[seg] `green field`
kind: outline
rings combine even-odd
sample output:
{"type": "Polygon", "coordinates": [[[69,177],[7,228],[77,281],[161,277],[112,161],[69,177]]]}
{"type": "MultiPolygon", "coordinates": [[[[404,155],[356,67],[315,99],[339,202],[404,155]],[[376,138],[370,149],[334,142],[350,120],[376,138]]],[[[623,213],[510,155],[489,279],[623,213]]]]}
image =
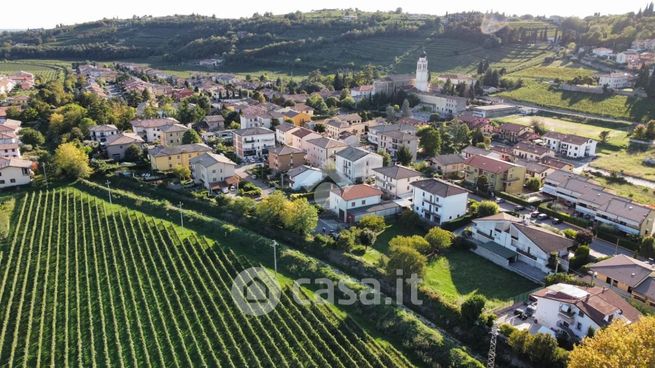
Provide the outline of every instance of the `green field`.
{"type": "Polygon", "coordinates": [[[64,77],[65,68],[71,66],[70,62],[54,60],[21,60],[19,61],[0,61],[0,74],[10,74],[22,71],[28,72],[33,74],[37,77],[39,77],[45,82],[64,77]]]}
{"type": "Polygon", "coordinates": [[[512,77],[526,79],[551,80],[557,79],[564,80],[569,80],[574,78],[577,76],[592,76],[595,72],[592,70],[584,67],[571,65],[572,64],[563,64],[557,61],[547,65],[536,66],[524,69],[508,74],[508,77],[512,77]]]}
{"type": "Polygon", "coordinates": [[[607,96],[573,92],[561,91],[550,89],[548,84],[529,81],[526,81],[525,86],[516,90],[501,92],[498,96],[526,102],[546,107],[560,108],[568,110],[622,119],[642,121],[655,117],[655,104],[646,99],[638,99],[615,95],[607,96]]]}
{"type": "MultiPolygon", "coordinates": [[[[489,301],[489,307],[494,308],[511,301],[513,297],[535,289],[537,285],[469,251],[457,249],[446,251],[442,256],[430,261],[423,279],[424,285],[436,291],[451,303],[460,304],[471,294],[477,293],[486,297],[489,301]]],[[[388,250],[388,241],[395,236],[424,235],[420,229],[398,223],[392,223],[377,239],[373,249],[369,249],[363,257],[368,263],[377,264],[388,250]]]]}
{"type": "Polygon", "coordinates": [[[592,179],[617,194],[626,197],[630,198],[636,202],[651,205],[655,205],[655,190],[646,187],[634,185],[629,183],[618,183],[615,181],[602,177],[594,177],[592,179]]]}
{"type": "Polygon", "coordinates": [[[2,268],[0,283],[0,366],[131,366],[295,367],[308,366],[374,367],[408,367],[413,365],[392,347],[381,345],[350,319],[336,314],[331,309],[319,304],[301,305],[291,300],[291,290],[283,291],[279,305],[271,312],[259,317],[245,316],[231,298],[230,290],[235,274],[251,266],[245,259],[188,231],[181,233],[172,225],[71,189],[23,194],[16,202],[12,217],[11,232],[0,248],[2,268]]]}
{"type": "Polygon", "coordinates": [[[648,180],[655,181],[655,167],[643,165],[643,159],[655,157],[655,150],[641,151],[623,150],[619,152],[610,152],[602,156],[591,162],[590,166],[609,171],[620,171],[627,175],[643,178],[648,180]]]}

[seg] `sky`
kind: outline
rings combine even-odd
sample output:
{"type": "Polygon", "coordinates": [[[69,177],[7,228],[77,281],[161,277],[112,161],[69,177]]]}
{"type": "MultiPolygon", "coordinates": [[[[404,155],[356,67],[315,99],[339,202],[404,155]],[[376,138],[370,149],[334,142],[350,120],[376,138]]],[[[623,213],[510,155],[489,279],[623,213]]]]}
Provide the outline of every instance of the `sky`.
{"type": "Polygon", "coordinates": [[[483,11],[490,10],[514,14],[585,16],[598,12],[602,14],[619,14],[637,10],[645,5],[648,0],[552,0],[542,1],[520,0],[459,0],[455,1],[421,0],[406,1],[390,0],[337,0],[309,1],[287,0],[254,0],[242,1],[218,0],[116,0],[97,2],[74,0],[1,0],[0,5],[0,14],[12,14],[3,18],[0,24],[1,29],[51,28],[58,24],[74,24],[106,18],[128,18],[134,15],[146,15],[159,16],[177,14],[191,14],[214,15],[221,18],[232,18],[247,17],[255,13],[273,12],[275,14],[283,14],[298,10],[303,11],[328,8],[357,8],[368,11],[383,10],[394,10],[400,6],[404,12],[442,15],[448,12],[468,11],[472,10],[483,11]]]}

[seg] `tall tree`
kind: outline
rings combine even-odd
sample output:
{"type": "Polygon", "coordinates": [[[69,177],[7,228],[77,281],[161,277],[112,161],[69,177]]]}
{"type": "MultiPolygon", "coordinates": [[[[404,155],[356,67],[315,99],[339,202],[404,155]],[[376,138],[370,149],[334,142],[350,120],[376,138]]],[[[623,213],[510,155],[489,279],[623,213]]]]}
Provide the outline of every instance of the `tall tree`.
{"type": "Polygon", "coordinates": [[[396,158],[399,163],[406,166],[410,164],[413,158],[412,154],[408,147],[404,145],[400,147],[396,153],[396,158]]]}
{"type": "Polygon", "coordinates": [[[441,136],[439,130],[431,126],[429,126],[418,130],[417,135],[419,138],[419,145],[422,149],[424,154],[428,156],[432,156],[436,155],[440,153],[442,144],[441,140],[441,136]]]}

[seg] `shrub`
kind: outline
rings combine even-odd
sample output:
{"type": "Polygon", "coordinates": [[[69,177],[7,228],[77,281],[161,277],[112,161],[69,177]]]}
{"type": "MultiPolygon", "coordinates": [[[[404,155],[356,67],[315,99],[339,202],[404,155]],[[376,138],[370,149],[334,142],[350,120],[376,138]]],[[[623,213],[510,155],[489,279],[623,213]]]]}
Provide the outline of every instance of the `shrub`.
{"type": "Polygon", "coordinates": [[[386,226],[385,222],[384,217],[377,215],[365,215],[359,220],[358,225],[359,227],[368,229],[376,233],[379,233],[385,230],[386,226]]]}
{"type": "Polygon", "coordinates": [[[581,286],[592,286],[590,283],[582,281],[573,275],[565,273],[559,272],[561,273],[551,274],[547,275],[544,280],[546,286],[548,286],[559,283],[563,283],[581,286]]]}
{"type": "Polygon", "coordinates": [[[486,299],[483,295],[475,294],[466,299],[461,306],[461,315],[464,322],[470,325],[474,324],[478,320],[484,309],[486,303],[486,299]]]}
{"type": "Polygon", "coordinates": [[[577,231],[571,228],[567,228],[562,231],[563,235],[569,239],[575,239],[577,235],[577,231]]]}
{"type": "Polygon", "coordinates": [[[447,249],[451,247],[455,235],[451,232],[437,227],[433,227],[425,236],[425,240],[429,243],[428,254],[433,254],[442,252],[447,249]]]}
{"type": "Polygon", "coordinates": [[[482,201],[477,205],[476,217],[485,217],[493,215],[498,213],[499,211],[499,207],[497,203],[492,201],[482,201]]]}
{"type": "Polygon", "coordinates": [[[398,271],[402,271],[402,277],[408,277],[413,274],[417,274],[420,278],[424,273],[427,262],[426,257],[420,253],[414,248],[407,246],[396,246],[391,248],[389,255],[389,259],[386,266],[386,272],[388,276],[393,277],[398,276],[398,271]]]}

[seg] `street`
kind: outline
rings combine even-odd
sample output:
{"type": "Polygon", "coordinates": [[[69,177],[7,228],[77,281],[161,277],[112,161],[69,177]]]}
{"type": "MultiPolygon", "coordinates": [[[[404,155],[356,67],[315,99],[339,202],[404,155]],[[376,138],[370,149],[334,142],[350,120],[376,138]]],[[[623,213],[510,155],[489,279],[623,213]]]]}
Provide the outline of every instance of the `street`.
{"type": "Polygon", "coordinates": [[[271,194],[276,188],[270,186],[264,181],[259,178],[256,178],[249,174],[248,170],[249,171],[263,164],[264,163],[252,163],[239,166],[237,166],[235,170],[235,174],[243,180],[251,182],[262,190],[262,194],[261,197],[263,198],[271,194]]]}

